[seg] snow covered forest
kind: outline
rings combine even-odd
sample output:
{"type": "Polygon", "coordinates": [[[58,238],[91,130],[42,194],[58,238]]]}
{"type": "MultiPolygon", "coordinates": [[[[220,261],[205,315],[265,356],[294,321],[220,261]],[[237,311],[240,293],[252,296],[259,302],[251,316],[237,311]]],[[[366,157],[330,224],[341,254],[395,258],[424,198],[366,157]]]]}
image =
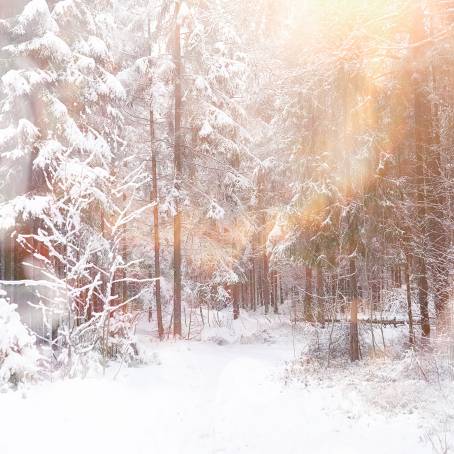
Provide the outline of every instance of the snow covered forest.
{"type": "Polygon", "coordinates": [[[454,0],[0,0],[0,409],[0,454],[55,453],[184,453],[265,454],[454,453],[454,0]]]}

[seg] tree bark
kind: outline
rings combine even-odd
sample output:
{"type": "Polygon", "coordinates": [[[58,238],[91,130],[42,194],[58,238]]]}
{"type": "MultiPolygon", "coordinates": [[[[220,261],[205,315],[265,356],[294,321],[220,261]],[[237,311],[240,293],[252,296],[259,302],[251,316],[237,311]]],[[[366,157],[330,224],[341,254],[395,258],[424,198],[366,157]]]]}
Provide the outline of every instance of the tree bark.
{"type": "Polygon", "coordinates": [[[255,313],[256,309],[256,287],[255,270],[254,261],[252,264],[252,268],[250,271],[250,284],[249,282],[250,288],[250,306],[251,308],[255,313]]]}
{"type": "Polygon", "coordinates": [[[320,265],[317,269],[317,293],[318,305],[317,315],[318,321],[323,328],[325,325],[325,313],[324,290],[324,284],[323,269],[320,265]]]}
{"type": "Polygon", "coordinates": [[[313,322],[313,318],[312,305],[313,299],[312,295],[313,291],[312,280],[312,269],[310,266],[306,266],[305,271],[306,282],[304,300],[304,315],[305,321],[313,322]]]}
{"type": "Polygon", "coordinates": [[[279,275],[279,280],[278,278],[279,286],[279,292],[280,304],[283,305],[284,303],[284,298],[282,282],[282,275],[279,275]]]}
{"type": "Polygon", "coordinates": [[[406,287],[407,311],[408,315],[409,333],[409,341],[410,345],[414,345],[415,341],[415,337],[413,323],[412,307],[411,292],[411,286],[409,268],[409,260],[407,256],[405,264],[404,272],[406,287]]]}
{"type": "Polygon", "coordinates": [[[271,283],[272,287],[271,292],[273,309],[275,314],[279,314],[278,305],[278,301],[277,280],[277,273],[274,269],[271,273],[271,283]]]}
{"type": "Polygon", "coordinates": [[[351,303],[351,311],[350,334],[350,358],[352,362],[360,360],[359,344],[358,329],[358,302],[357,298],[354,298],[351,303]]]}
{"type": "MultiPolygon", "coordinates": [[[[423,338],[429,339],[430,335],[430,327],[428,303],[428,287],[426,257],[425,258],[426,209],[425,176],[424,172],[425,160],[429,151],[432,126],[431,107],[426,93],[427,73],[423,59],[424,55],[424,48],[420,45],[414,47],[413,54],[413,61],[417,65],[412,76],[414,97],[414,128],[415,150],[416,156],[417,214],[422,236],[423,246],[417,259],[417,267],[418,297],[420,309],[422,332],[423,338]]],[[[413,44],[419,43],[426,38],[423,13],[421,9],[421,5],[417,4],[415,10],[411,40],[413,44]]]]}
{"type": "Polygon", "coordinates": [[[239,318],[240,309],[239,302],[239,284],[233,284],[231,288],[232,295],[233,309],[233,319],[236,320],[239,318]]]}
{"type": "Polygon", "coordinates": [[[263,253],[263,271],[262,280],[263,298],[265,314],[269,314],[270,298],[269,274],[268,256],[266,250],[264,250],[263,253]]]}
{"type": "Polygon", "coordinates": [[[350,257],[350,281],[351,289],[350,287],[351,299],[350,330],[350,358],[352,362],[360,360],[358,325],[358,293],[357,276],[356,261],[355,257],[350,257]]]}
{"type": "Polygon", "coordinates": [[[182,117],[182,92],[181,88],[182,76],[182,65],[181,50],[180,27],[178,16],[180,8],[180,1],[176,1],[174,44],[175,84],[174,101],[175,105],[174,138],[174,177],[175,199],[175,212],[173,226],[173,232],[174,242],[173,246],[174,284],[174,309],[173,314],[174,318],[173,333],[175,337],[181,337],[182,333],[181,316],[181,292],[182,272],[181,267],[182,263],[181,252],[181,239],[182,221],[181,208],[179,199],[180,195],[182,175],[182,131],[181,127],[182,117]]]}
{"type": "MultiPolygon", "coordinates": [[[[122,276],[123,282],[121,283],[122,299],[122,303],[126,302],[128,298],[128,288],[127,273],[127,269],[128,268],[124,267],[122,272],[122,276]]],[[[128,237],[127,232],[127,227],[126,223],[123,227],[122,250],[122,255],[124,264],[126,264],[128,259],[128,254],[127,241],[128,237]]],[[[128,305],[123,303],[122,308],[122,312],[127,314],[128,309],[128,305]]],[[[126,201],[127,197],[125,192],[123,192],[123,204],[126,205],[126,201]]]]}
{"type": "MultiPolygon", "coordinates": [[[[159,340],[164,339],[164,330],[162,318],[161,288],[160,251],[160,237],[159,216],[157,162],[157,150],[156,145],[154,145],[155,134],[154,127],[154,118],[153,105],[151,104],[149,112],[149,128],[150,140],[152,183],[151,202],[154,204],[153,209],[153,238],[154,262],[155,294],[156,314],[159,340]]],[[[150,17],[148,20],[148,31],[149,51],[150,57],[152,52],[151,43],[152,43],[150,17]]],[[[151,313],[149,317],[151,320],[151,313]]]]}
{"type": "Polygon", "coordinates": [[[157,151],[155,147],[153,147],[154,133],[153,111],[150,109],[150,137],[152,145],[151,144],[152,166],[152,202],[154,203],[153,210],[153,231],[154,253],[154,263],[155,293],[156,314],[157,318],[158,334],[159,337],[162,341],[164,334],[164,330],[162,318],[161,292],[160,279],[161,275],[160,264],[160,242],[159,219],[158,191],[157,174],[157,151]]]}

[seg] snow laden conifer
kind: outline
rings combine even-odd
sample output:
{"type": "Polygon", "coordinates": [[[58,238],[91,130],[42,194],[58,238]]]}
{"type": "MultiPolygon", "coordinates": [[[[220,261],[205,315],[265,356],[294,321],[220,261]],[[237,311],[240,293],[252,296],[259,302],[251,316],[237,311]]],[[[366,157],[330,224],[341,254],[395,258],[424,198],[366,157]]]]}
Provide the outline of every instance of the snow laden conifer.
{"type": "Polygon", "coordinates": [[[153,208],[152,212],[145,211],[138,224],[130,223],[128,229],[134,232],[134,241],[127,244],[129,257],[142,259],[135,271],[154,278],[148,287],[148,294],[142,293],[140,298],[150,320],[156,310],[156,315],[158,336],[162,339],[164,335],[164,319],[170,309],[165,303],[171,298],[170,281],[171,258],[167,249],[163,251],[162,245],[169,244],[169,232],[161,226],[167,224],[175,211],[173,192],[173,182],[167,178],[171,166],[173,151],[172,147],[174,71],[175,67],[170,55],[162,51],[166,45],[166,37],[160,24],[159,11],[160,5],[144,1],[128,1],[116,6],[115,23],[119,31],[115,37],[117,47],[123,49],[116,60],[119,68],[118,78],[125,88],[127,95],[123,110],[124,118],[123,134],[126,141],[125,152],[128,156],[128,165],[131,169],[146,163],[146,171],[150,177],[142,188],[140,207],[151,201],[153,208]]]}
{"type": "Polygon", "coordinates": [[[224,2],[191,4],[183,2],[178,18],[183,32],[182,46],[185,64],[183,122],[188,132],[185,137],[186,179],[185,191],[188,204],[196,208],[189,214],[188,222],[194,247],[187,256],[191,257],[190,269],[199,269],[190,277],[199,296],[211,293],[221,308],[226,302],[225,297],[227,288],[233,300],[236,288],[245,276],[242,258],[246,249],[245,241],[252,229],[246,210],[246,204],[252,188],[250,178],[244,174],[251,159],[249,152],[248,118],[245,110],[247,99],[242,95],[250,80],[249,64],[236,23],[224,2]],[[243,237],[238,235],[239,230],[245,233],[243,237]]]}
{"type": "MultiPolygon", "coordinates": [[[[12,44],[2,49],[19,69],[10,71],[2,76],[2,89],[5,95],[2,107],[2,122],[6,127],[8,141],[3,141],[2,167],[7,174],[12,158],[16,161],[27,153],[30,161],[25,165],[23,160],[17,164],[27,169],[33,185],[22,189],[21,197],[30,200],[44,197],[47,203],[41,203],[42,212],[34,214],[33,228],[19,234],[18,240],[33,259],[29,269],[32,279],[47,282],[50,291],[41,296],[42,309],[50,314],[45,319],[58,318],[59,333],[52,331],[51,340],[67,352],[61,357],[72,369],[80,358],[92,351],[99,352],[104,360],[116,355],[109,346],[111,316],[118,306],[126,307],[128,297],[125,287],[128,263],[125,254],[125,226],[134,216],[134,195],[147,178],[140,166],[131,171],[121,164],[125,157],[120,108],[125,98],[125,91],[113,73],[114,61],[103,38],[109,32],[108,9],[99,14],[96,3],[77,0],[59,1],[51,12],[43,0],[32,0],[11,24],[10,29],[12,44]]],[[[3,208],[17,206],[17,198],[14,194],[4,204],[3,208]]],[[[18,216],[22,213],[7,209],[3,211],[18,216]]]]}
{"type": "MultiPolygon", "coordinates": [[[[126,3],[118,20],[129,39],[121,45],[125,50],[120,60],[124,69],[118,76],[127,89],[128,97],[125,110],[126,130],[144,158],[156,161],[160,224],[166,226],[179,210],[183,220],[182,255],[187,262],[183,267],[182,301],[193,306],[203,301],[221,308],[229,302],[228,287],[239,283],[243,275],[241,261],[246,248],[243,242],[235,246],[236,231],[243,230],[245,243],[251,227],[246,212],[246,203],[250,197],[251,182],[245,173],[250,158],[248,149],[247,116],[244,110],[246,100],[240,95],[249,81],[249,63],[242,49],[236,23],[222,2],[204,3],[163,1],[155,8],[146,3],[126,3]],[[175,126],[176,118],[177,78],[181,88],[181,107],[178,111],[181,125],[177,148],[175,126]],[[180,156],[182,170],[174,181],[169,181],[168,174],[175,174],[173,159],[176,153],[180,156]],[[180,59],[174,54],[175,40],[174,27],[180,28],[180,59]],[[182,65],[177,75],[177,59],[182,65]],[[143,131],[138,136],[137,127],[143,131]]],[[[174,242],[168,230],[161,227],[162,253],[155,246],[154,257],[162,255],[163,269],[176,265],[164,245],[174,242]]],[[[166,277],[171,281],[171,274],[163,271],[161,279],[164,288],[166,277]]],[[[158,231],[161,226],[154,224],[153,231],[158,231]]]]}
{"type": "Polygon", "coordinates": [[[29,331],[22,323],[18,314],[16,305],[9,302],[4,291],[0,289],[0,324],[1,328],[0,333],[0,391],[3,387],[14,386],[36,379],[38,377],[40,356],[35,344],[35,337],[31,335],[29,331]]]}

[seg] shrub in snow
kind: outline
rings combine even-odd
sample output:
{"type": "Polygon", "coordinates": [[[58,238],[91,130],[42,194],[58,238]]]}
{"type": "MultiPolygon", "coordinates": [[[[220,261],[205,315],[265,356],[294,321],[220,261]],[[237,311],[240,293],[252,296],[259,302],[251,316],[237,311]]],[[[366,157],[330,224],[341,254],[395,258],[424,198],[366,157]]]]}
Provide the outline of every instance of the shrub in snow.
{"type": "Polygon", "coordinates": [[[134,326],[134,319],[132,314],[116,311],[113,315],[110,321],[108,345],[108,353],[110,358],[116,359],[130,365],[140,363],[141,361],[137,347],[137,343],[133,332],[134,326]]]}
{"type": "Polygon", "coordinates": [[[439,384],[446,381],[454,381],[454,362],[450,352],[450,339],[443,336],[431,338],[431,349],[411,349],[405,352],[400,361],[396,363],[396,368],[401,376],[407,379],[418,380],[422,380],[427,383],[435,384],[439,384]]]}
{"type": "MultiPolygon", "coordinates": [[[[136,337],[134,333],[136,320],[132,314],[122,312],[118,309],[109,315],[109,310],[103,313],[99,313],[89,320],[79,325],[70,328],[66,325],[60,328],[59,343],[60,354],[54,367],[65,377],[83,377],[100,374],[112,360],[129,366],[133,366],[149,362],[146,357],[147,352],[138,345],[136,337]]],[[[155,362],[153,357],[151,362],[155,362]]]]}
{"type": "Polygon", "coordinates": [[[90,349],[84,352],[78,351],[74,351],[68,347],[62,347],[58,356],[57,363],[53,366],[57,369],[60,376],[72,378],[79,377],[85,378],[91,375],[97,375],[101,374],[103,369],[102,364],[102,359],[98,351],[90,349]]]}
{"type": "Polygon", "coordinates": [[[35,344],[35,339],[21,321],[15,304],[10,304],[6,298],[6,293],[0,290],[0,387],[9,386],[14,386],[35,379],[38,373],[38,364],[40,357],[35,344]]]}
{"type": "Polygon", "coordinates": [[[136,366],[146,364],[160,364],[160,360],[156,352],[151,352],[145,343],[141,343],[139,337],[135,334],[135,330],[137,321],[137,316],[133,314],[123,312],[118,310],[112,314],[109,324],[109,334],[107,350],[108,358],[124,364],[128,366],[136,366]]]}

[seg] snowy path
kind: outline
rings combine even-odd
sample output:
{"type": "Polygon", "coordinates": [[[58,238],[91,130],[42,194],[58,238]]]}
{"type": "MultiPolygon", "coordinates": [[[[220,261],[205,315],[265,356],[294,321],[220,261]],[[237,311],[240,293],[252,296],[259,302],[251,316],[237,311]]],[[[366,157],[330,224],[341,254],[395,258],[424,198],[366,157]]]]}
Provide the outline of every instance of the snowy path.
{"type": "Polygon", "coordinates": [[[409,414],[390,417],[363,407],[355,391],[344,393],[337,386],[307,387],[300,385],[284,386],[282,379],[285,361],[293,356],[292,346],[287,344],[233,345],[219,346],[214,344],[194,343],[168,343],[157,346],[162,364],[120,371],[117,378],[74,380],[34,386],[24,398],[18,393],[0,394],[0,454],[7,454],[140,454],[211,454],[317,454],[352,454],[361,453],[412,454],[432,452],[429,445],[421,442],[417,416],[409,414]]]}

